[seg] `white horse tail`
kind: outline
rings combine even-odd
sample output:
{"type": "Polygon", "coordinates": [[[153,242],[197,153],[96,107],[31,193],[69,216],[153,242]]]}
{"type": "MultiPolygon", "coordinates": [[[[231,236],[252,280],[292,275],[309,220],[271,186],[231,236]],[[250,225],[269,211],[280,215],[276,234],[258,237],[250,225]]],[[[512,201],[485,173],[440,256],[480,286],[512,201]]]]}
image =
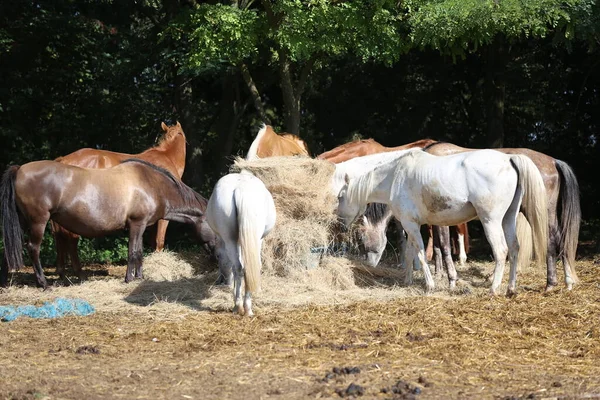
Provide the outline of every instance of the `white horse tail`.
{"type": "Polygon", "coordinates": [[[238,244],[240,248],[240,261],[244,270],[245,286],[246,293],[260,290],[260,273],[261,269],[260,248],[260,244],[261,234],[258,228],[259,224],[264,224],[264,221],[258,221],[256,215],[253,211],[253,205],[249,203],[248,194],[252,195],[252,191],[249,192],[242,189],[237,189],[233,192],[237,211],[238,233],[238,244]]]}
{"type": "Polygon", "coordinates": [[[571,272],[571,276],[576,283],[578,279],[575,270],[575,260],[581,219],[580,196],[578,181],[573,171],[569,165],[563,161],[559,160],[555,160],[555,164],[559,173],[561,180],[559,196],[559,200],[561,203],[560,228],[560,254],[565,257],[570,265],[571,272]]]}
{"type": "Polygon", "coordinates": [[[518,265],[519,267],[528,266],[533,259],[533,254],[532,231],[530,226],[522,212],[519,212],[517,218],[517,235],[519,246],[518,265]]]}
{"type": "Polygon", "coordinates": [[[246,157],[246,160],[254,160],[259,158],[258,155],[258,151],[260,143],[267,130],[267,125],[263,123],[260,129],[250,147],[246,157]]]}
{"type": "Polygon", "coordinates": [[[523,197],[521,210],[532,229],[535,258],[538,263],[545,264],[548,245],[548,222],[547,195],[542,176],[537,167],[527,156],[521,155],[511,155],[511,162],[518,173],[518,184],[523,192],[523,197]]]}

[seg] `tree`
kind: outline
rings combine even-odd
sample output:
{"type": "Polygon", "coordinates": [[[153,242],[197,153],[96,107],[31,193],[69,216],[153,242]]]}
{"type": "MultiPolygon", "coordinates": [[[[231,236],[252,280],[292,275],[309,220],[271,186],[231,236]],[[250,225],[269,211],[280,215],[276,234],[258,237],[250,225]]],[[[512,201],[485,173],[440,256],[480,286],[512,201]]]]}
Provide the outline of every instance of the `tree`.
{"type": "Polygon", "coordinates": [[[485,62],[485,75],[484,90],[486,102],[487,124],[487,134],[486,143],[488,147],[502,147],[504,142],[504,121],[506,81],[506,66],[511,54],[511,45],[528,38],[541,38],[553,36],[556,42],[563,44],[574,38],[577,30],[583,28],[595,2],[591,0],[534,0],[525,2],[520,0],[410,0],[403,3],[408,10],[412,41],[418,48],[433,48],[456,57],[464,57],[466,53],[479,51],[485,62]]]}
{"type": "Polygon", "coordinates": [[[259,3],[244,1],[199,5],[188,14],[182,16],[180,24],[170,26],[168,33],[177,40],[188,40],[191,44],[187,56],[187,67],[199,73],[211,68],[224,68],[233,66],[238,69],[248,89],[261,120],[270,121],[261,94],[260,83],[253,77],[261,74],[260,68],[267,68],[265,86],[272,76],[277,76],[282,98],[285,130],[298,135],[300,129],[303,97],[311,74],[315,69],[324,67],[333,59],[353,55],[363,60],[375,59],[389,63],[397,61],[406,48],[405,36],[395,3],[388,0],[344,2],[332,0],[316,0],[308,2],[297,0],[283,0],[275,1],[263,0],[259,3]]]}

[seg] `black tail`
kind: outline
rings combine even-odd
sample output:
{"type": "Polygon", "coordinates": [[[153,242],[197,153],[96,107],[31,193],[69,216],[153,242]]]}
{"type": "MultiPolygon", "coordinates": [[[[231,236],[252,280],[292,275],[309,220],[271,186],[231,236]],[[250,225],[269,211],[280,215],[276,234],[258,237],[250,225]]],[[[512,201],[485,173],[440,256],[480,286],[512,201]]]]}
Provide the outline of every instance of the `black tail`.
{"type": "Polygon", "coordinates": [[[574,269],[576,252],[581,219],[580,196],[578,181],[573,171],[569,165],[563,161],[559,160],[555,160],[555,164],[559,172],[561,179],[559,198],[560,206],[561,210],[559,219],[560,231],[560,255],[565,257],[571,265],[572,274],[577,281],[577,276],[574,269]]]}
{"type": "Polygon", "coordinates": [[[15,186],[14,184],[19,166],[9,166],[2,176],[0,191],[1,216],[2,222],[2,236],[4,245],[5,259],[10,271],[18,270],[23,264],[23,232],[19,218],[19,212],[17,208],[15,196],[15,186]]]}

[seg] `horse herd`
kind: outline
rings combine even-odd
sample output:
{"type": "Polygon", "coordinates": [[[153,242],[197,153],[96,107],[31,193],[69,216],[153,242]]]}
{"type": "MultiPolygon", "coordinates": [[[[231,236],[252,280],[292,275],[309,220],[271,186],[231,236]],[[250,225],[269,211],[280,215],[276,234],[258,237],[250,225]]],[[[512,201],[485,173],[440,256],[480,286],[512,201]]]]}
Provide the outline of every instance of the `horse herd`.
{"type": "MultiPolygon", "coordinates": [[[[536,260],[547,262],[547,291],[557,285],[556,260],[562,259],[566,285],[570,289],[577,280],[574,265],[581,215],[577,180],[571,168],[565,162],[529,149],[471,149],[427,139],[396,147],[386,147],[370,139],[347,143],[315,157],[336,164],[330,190],[338,199],[337,213],[346,228],[359,219],[362,242],[370,265],[377,266],[387,242],[386,230],[392,218],[400,226],[407,284],[411,284],[413,264],[424,272],[426,291],[434,290],[434,282],[427,263],[428,257],[419,227],[429,224],[436,261],[436,272],[445,263],[450,287],[455,287],[457,277],[450,249],[450,226],[456,227],[460,262],[465,263],[468,236],[466,222],[480,219],[495,260],[491,293],[495,295],[501,283],[507,255],[510,267],[507,295],[515,294],[518,265],[529,261],[531,254],[526,250],[532,243],[536,260]]],[[[4,252],[0,276],[0,285],[7,286],[9,272],[22,266],[23,232],[28,234],[27,245],[39,287],[47,288],[47,283],[40,261],[40,247],[48,220],[56,239],[58,275],[64,276],[67,256],[80,277],[81,267],[77,253],[78,236],[97,237],[124,229],[129,231],[128,261],[125,282],[142,277],[142,236],[147,226],[157,224],[155,250],[162,251],[168,220],[191,225],[206,249],[217,257],[222,275],[233,284],[234,311],[242,315],[252,315],[251,295],[260,287],[261,249],[263,239],[275,226],[276,211],[273,199],[263,182],[247,171],[225,175],[216,184],[208,201],[180,180],[185,168],[186,138],[180,123],[170,126],[161,123],[164,135],[156,146],[136,155],[85,148],[55,160],[36,161],[20,166],[9,166],[3,175],[0,190],[4,252]],[[244,280],[244,295],[242,300],[242,276],[244,280]]],[[[310,156],[306,144],[296,135],[275,133],[269,125],[263,125],[249,149],[246,159],[280,156],[310,156]]]]}

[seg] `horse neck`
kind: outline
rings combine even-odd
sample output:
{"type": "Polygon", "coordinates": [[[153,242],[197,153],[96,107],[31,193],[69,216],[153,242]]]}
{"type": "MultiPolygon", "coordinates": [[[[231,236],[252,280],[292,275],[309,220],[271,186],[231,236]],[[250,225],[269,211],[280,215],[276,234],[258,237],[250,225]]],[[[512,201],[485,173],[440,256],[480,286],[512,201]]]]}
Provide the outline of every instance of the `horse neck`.
{"type": "Polygon", "coordinates": [[[258,158],[259,147],[261,142],[266,135],[268,135],[267,131],[271,130],[269,128],[267,125],[263,125],[257,134],[250,147],[246,157],[247,160],[252,160],[258,158]]]}
{"type": "Polygon", "coordinates": [[[377,167],[359,177],[355,182],[350,191],[350,198],[362,204],[375,203],[390,204],[390,194],[394,178],[394,172],[397,164],[393,161],[377,167]]]}
{"type": "Polygon", "coordinates": [[[182,191],[176,188],[172,191],[165,193],[166,206],[165,219],[169,220],[173,220],[178,222],[195,224],[201,220],[206,210],[207,202],[204,198],[182,183],[182,191]]]}
{"type": "Polygon", "coordinates": [[[159,155],[170,160],[176,168],[180,178],[183,174],[185,166],[186,152],[186,141],[184,136],[178,134],[173,138],[163,142],[158,145],[139,154],[143,158],[147,156],[159,155]]]}

